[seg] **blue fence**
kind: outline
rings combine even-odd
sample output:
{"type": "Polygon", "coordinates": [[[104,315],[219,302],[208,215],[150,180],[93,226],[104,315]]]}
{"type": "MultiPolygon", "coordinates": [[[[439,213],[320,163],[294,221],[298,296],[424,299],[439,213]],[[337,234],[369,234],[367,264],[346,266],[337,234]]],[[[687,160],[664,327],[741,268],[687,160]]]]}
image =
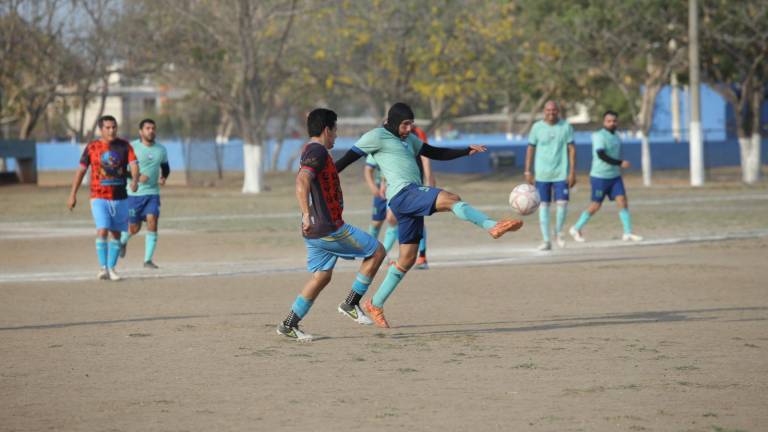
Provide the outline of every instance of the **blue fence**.
{"type": "MultiPolygon", "coordinates": [[[[480,144],[488,146],[490,152],[452,161],[433,161],[435,171],[457,173],[489,173],[493,171],[493,160],[501,161],[510,169],[523,169],[527,142],[522,136],[509,141],[504,135],[468,135],[457,139],[433,142],[440,147],[465,147],[470,144],[480,144]]],[[[222,171],[243,171],[242,142],[235,141],[222,145],[207,141],[177,141],[163,141],[168,151],[170,165],[176,170],[216,171],[220,165],[222,171]]],[[[37,167],[39,171],[73,170],[77,168],[81,150],[81,146],[68,143],[37,143],[37,167]]],[[[689,143],[658,139],[651,142],[652,165],[655,170],[674,169],[687,169],[689,162],[689,143]]],[[[707,167],[738,166],[740,162],[738,142],[735,138],[705,141],[705,163],[707,167]]],[[[295,170],[298,166],[298,152],[305,141],[295,139],[285,141],[277,161],[277,170],[295,170]]],[[[575,138],[577,149],[577,170],[588,170],[591,162],[590,132],[577,132],[575,138]]],[[[637,170],[640,166],[640,143],[638,139],[624,137],[623,157],[631,162],[637,170]]],[[[355,142],[356,138],[338,138],[335,148],[337,153],[349,149],[355,142]]],[[[269,142],[266,150],[265,163],[269,163],[275,150],[274,142],[269,142]]],[[[768,163],[768,139],[762,142],[762,163],[768,163]]],[[[14,161],[9,159],[9,170],[15,169],[14,161]]]]}

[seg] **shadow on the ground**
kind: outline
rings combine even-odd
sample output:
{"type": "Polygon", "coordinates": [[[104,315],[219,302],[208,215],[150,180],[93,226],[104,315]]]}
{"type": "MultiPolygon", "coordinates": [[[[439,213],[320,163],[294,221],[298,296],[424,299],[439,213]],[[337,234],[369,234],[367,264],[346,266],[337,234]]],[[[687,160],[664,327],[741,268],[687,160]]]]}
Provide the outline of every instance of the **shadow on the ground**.
{"type": "MultiPolygon", "coordinates": [[[[422,329],[432,327],[471,326],[493,326],[485,328],[467,328],[451,330],[404,332],[393,333],[390,337],[394,339],[427,336],[452,335],[469,335],[474,334],[542,331],[604,326],[682,322],[709,321],[721,320],[722,317],[711,315],[723,312],[760,312],[768,310],[768,307],[734,307],[730,308],[721,308],[638,312],[562,318],[556,318],[544,320],[504,322],[466,323],[450,323],[419,325],[408,325],[395,327],[397,330],[408,329],[422,329]],[[498,326],[507,324],[511,326],[498,326]]],[[[763,320],[768,318],[750,318],[750,320],[763,320]]],[[[723,321],[732,322],[732,320],[723,321]]]]}

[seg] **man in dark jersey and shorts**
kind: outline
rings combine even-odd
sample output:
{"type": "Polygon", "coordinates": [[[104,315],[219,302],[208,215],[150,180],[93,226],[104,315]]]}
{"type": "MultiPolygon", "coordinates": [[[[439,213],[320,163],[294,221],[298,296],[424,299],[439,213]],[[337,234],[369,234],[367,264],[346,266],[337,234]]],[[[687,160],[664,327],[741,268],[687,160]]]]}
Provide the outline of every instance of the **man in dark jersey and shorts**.
{"type": "Polygon", "coordinates": [[[333,148],[337,132],[337,114],[331,110],[319,108],[310,113],[307,120],[307,127],[310,140],[303,148],[296,183],[296,195],[302,215],[302,232],[307,250],[307,267],[312,276],[295,300],[288,317],[276,327],[278,334],[303,342],[312,341],[312,336],[299,329],[299,323],[307,314],[317,296],[330,281],[338,256],[347,259],[364,258],[351,290],[345,301],[338,306],[338,311],[360,324],[371,326],[372,322],[362,311],[359,304],[386,255],[382,246],[377,240],[364,231],[345,223],[342,217],[343,207],[343,196],[337,170],[328,150],[333,148]]]}
{"type": "Polygon", "coordinates": [[[120,233],[128,229],[128,206],[126,186],[129,166],[132,179],[129,187],[134,193],[138,188],[139,170],[134,150],[128,142],[117,137],[117,122],[115,118],[107,115],[98,120],[101,136],[99,140],[92,141],[85,147],[80,160],[80,167],[74,177],[68,202],[68,208],[73,211],[77,202],[77,192],[89,167],[91,171],[90,182],[91,210],[97,230],[96,249],[100,267],[98,279],[121,280],[120,276],[116,273],[115,268],[120,250],[120,233]],[[107,243],[108,232],[112,232],[112,239],[107,243]]]}

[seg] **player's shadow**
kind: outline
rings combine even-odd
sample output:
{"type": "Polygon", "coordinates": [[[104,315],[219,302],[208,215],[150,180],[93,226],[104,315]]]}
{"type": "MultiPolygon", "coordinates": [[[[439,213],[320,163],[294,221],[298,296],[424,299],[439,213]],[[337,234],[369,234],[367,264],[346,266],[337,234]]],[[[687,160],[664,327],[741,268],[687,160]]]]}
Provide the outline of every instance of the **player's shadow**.
{"type": "Polygon", "coordinates": [[[483,322],[465,323],[451,323],[397,326],[395,330],[410,329],[422,329],[432,327],[461,327],[472,326],[476,328],[463,328],[452,330],[444,330],[405,332],[394,333],[389,337],[396,339],[429,336],[471,335],[493,333],[505,333],[547,331],[579,328],[626,325],[641,325],[676,322],[720,321],[724,322],[743,321],[759,321],[768,320],[768,317],[739,318],[726,320],[722,317],[714,314],[731,312],[766,311],[768,307],[734,307],[726,308],[697,309],[664,311],[651,311],[549,319],[545,320],[483,322]],[[495,326],[478,328],[476,326],[495,326]]]}

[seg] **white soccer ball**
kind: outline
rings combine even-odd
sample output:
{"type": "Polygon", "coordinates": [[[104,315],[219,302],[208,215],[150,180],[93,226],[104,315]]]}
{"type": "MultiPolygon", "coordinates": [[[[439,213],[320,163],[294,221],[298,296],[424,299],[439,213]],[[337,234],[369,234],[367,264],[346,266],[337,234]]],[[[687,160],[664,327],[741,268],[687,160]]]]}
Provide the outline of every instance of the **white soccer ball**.
{"type": "Polygon", "coordinates": [[[516,186],[509,195],[509,203],[511,208],[521,215],[527,215],[531,214],[537,210],[540,204],[540,197],[538,192],[535,187],[529,184],[525,183],[516,186]]]}

